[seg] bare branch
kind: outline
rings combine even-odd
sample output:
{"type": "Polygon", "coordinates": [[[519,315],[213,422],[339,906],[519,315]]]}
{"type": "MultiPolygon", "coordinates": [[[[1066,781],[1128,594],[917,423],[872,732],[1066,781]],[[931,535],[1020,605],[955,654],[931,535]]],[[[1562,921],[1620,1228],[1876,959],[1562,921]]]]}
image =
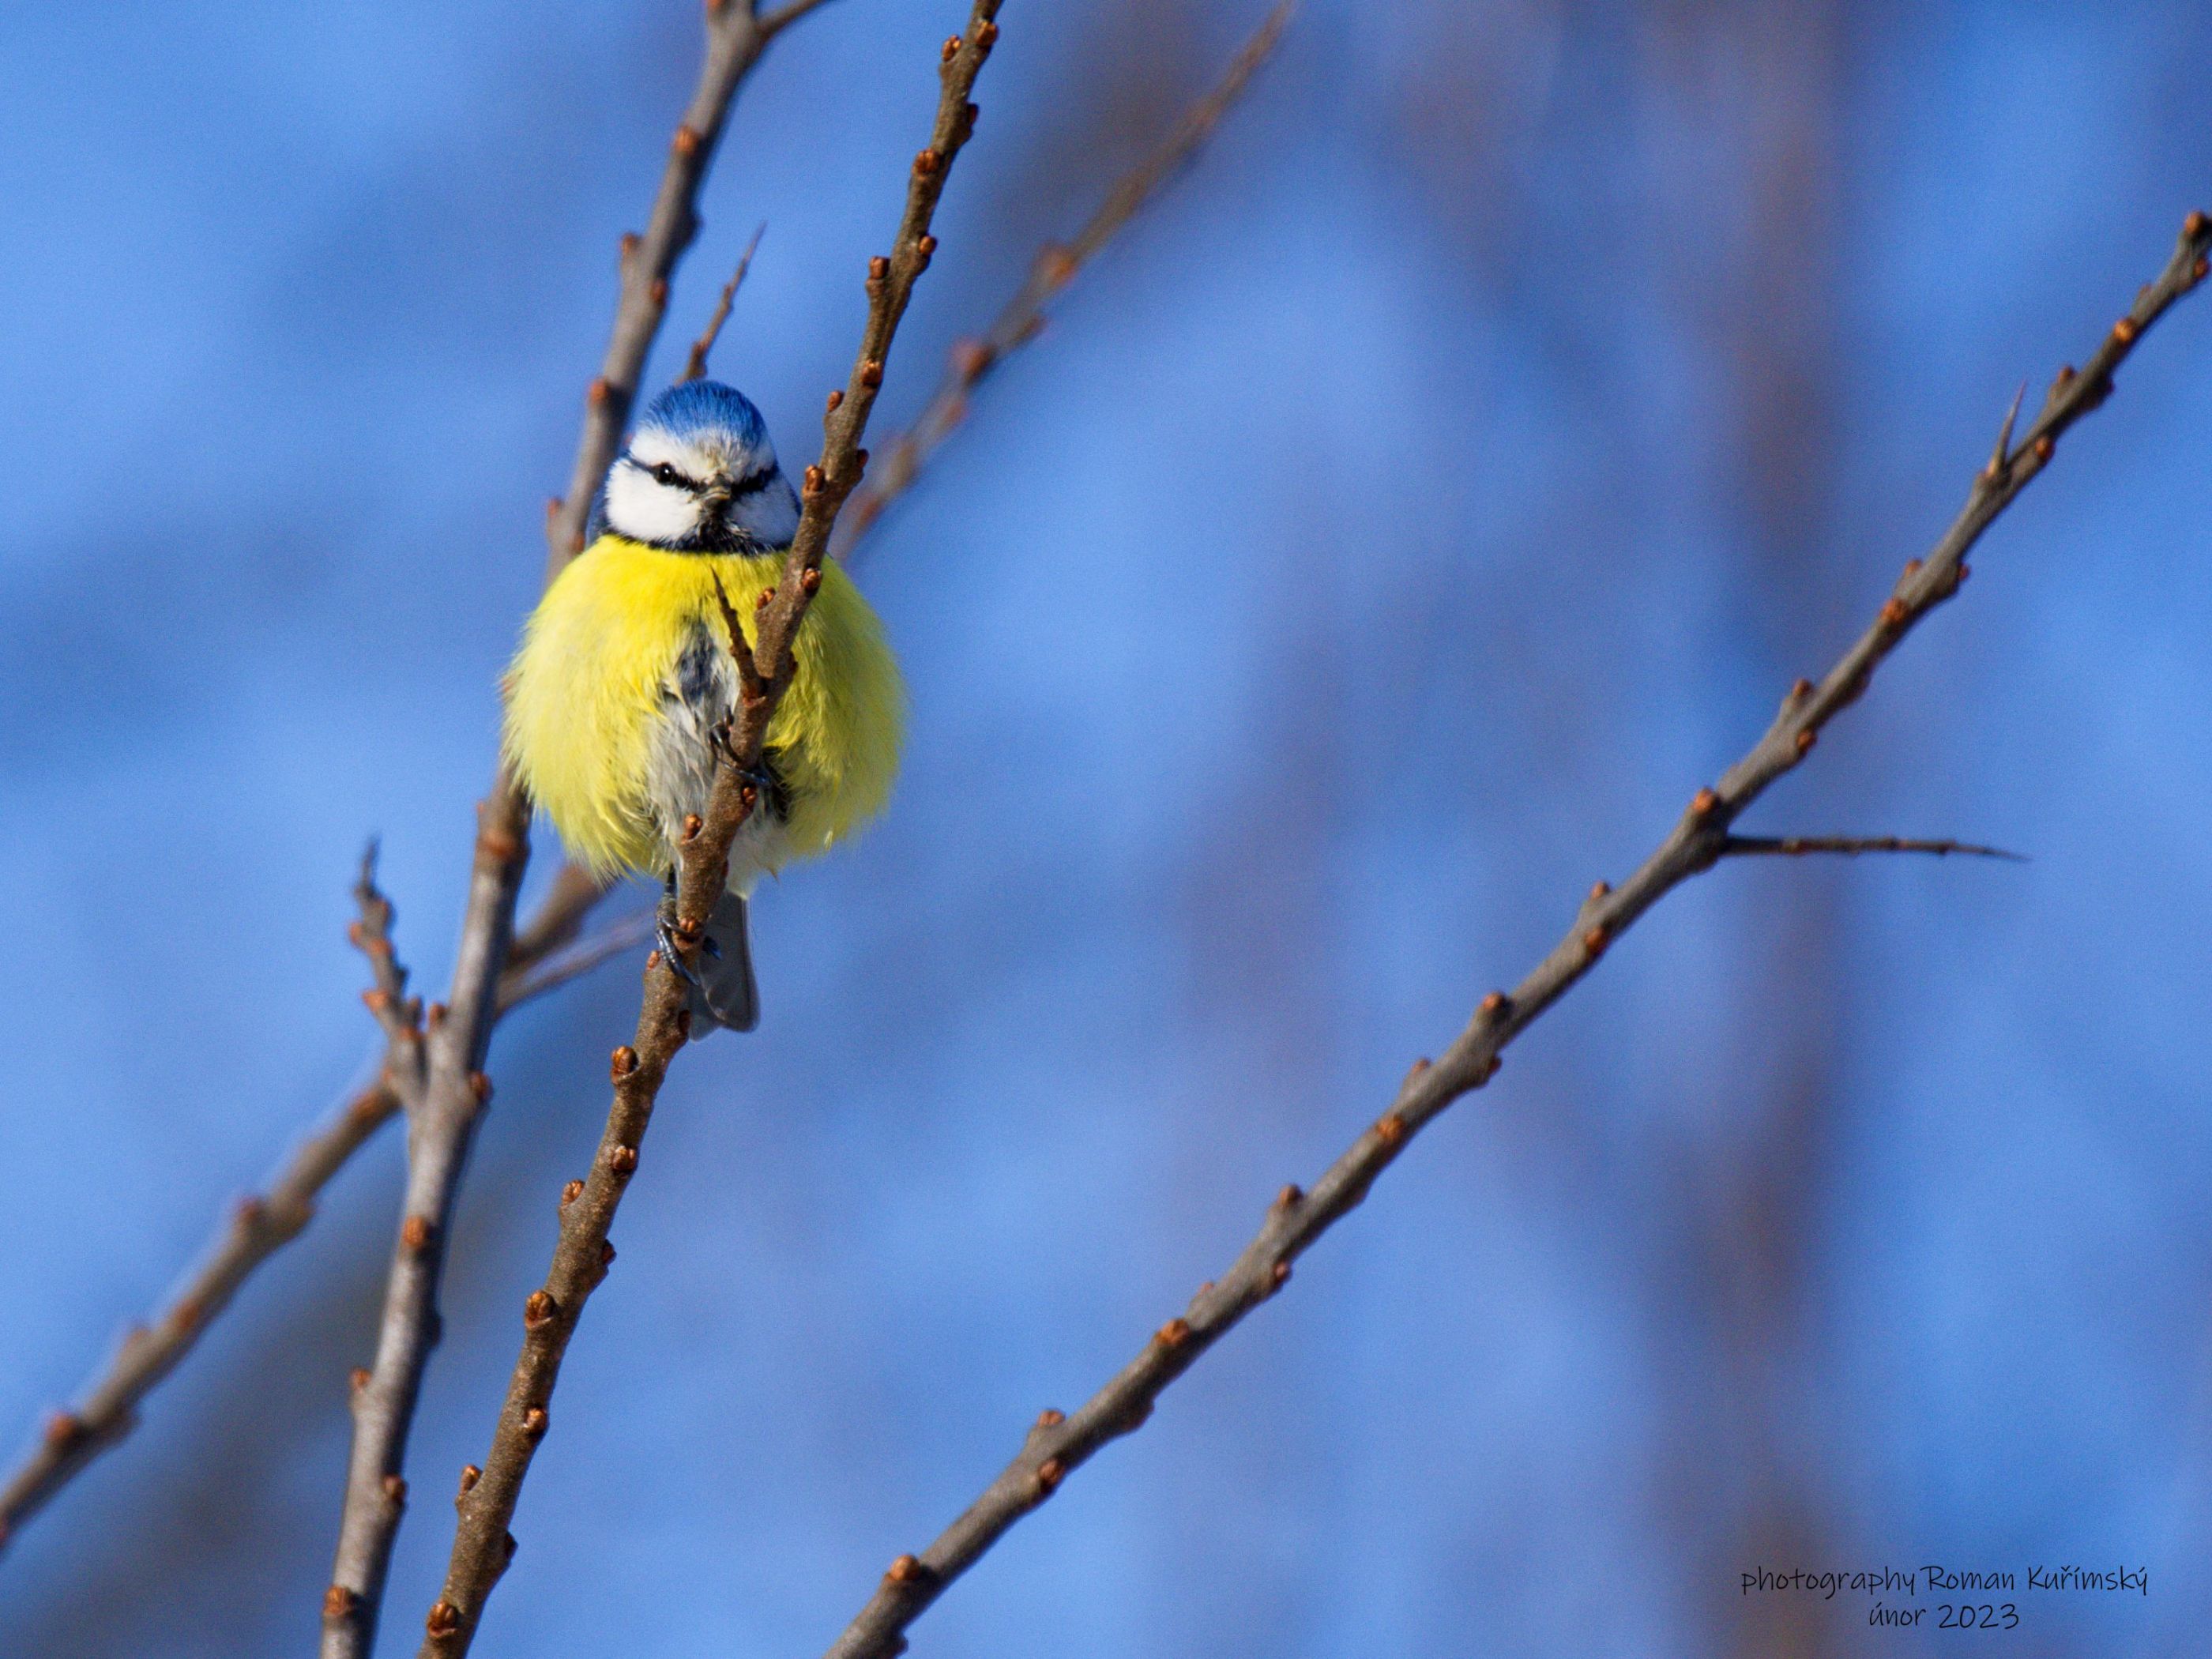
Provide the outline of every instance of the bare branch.
{"type": "Polygon", "coordinates": [[[568,494],[549,503],[546,529],[549,549],[548,580],[582,549],[592,500],[617,453],[650,349],[664,319],[674,269],[699,230],[696,201],[716,150],[734,94],[773,39],[823,1],[799,0],[763,18],[749,0],[716,0],[707,8],[705,52],[696,87],[674,136],[657,198],[643,234],[624,234],[619,246],[621,290],[612,331],[599,374],[587,388],[584,425],[568,494]]]}
{"type": "Polygon", "coordinates": [[[737,293],[742,285],[765,229],[764,221],[757,229],[744,250],[732,276],[721,290],[715,307],[702,334],[695,341],[688,355],[684,370],[678,378],[680,382],[703,379],[708,370],[709,356],[729,315],[737,293]]]}
{"type": "Polygon", "coordinates": [[[611,922],[565,951],[544,957],[526,969],[509,969],[500,982],[500,1007],[502,1014],[512,1007],[546,994],[645,944],[653,936],[653,915],[644,910],[611,922]]]}
{"type": "MultiPolygon", "coordinates": [[[[438,1321],[435,1301],[446,1235],[467,1151],[491,1089],[481,1069],[496,1012],[515,895],[526,856],[529,804],[502,767],[483,811],[476,865],[447,1018],[432,1025],[428,1081],[420,1109],[411,1105],[408,1189],[389,1279],[375,1364],[355,1395],[356,1430],[336,1563],[324,1605],[324,1659],[368,1659],[406,1489],[402,1470],[406,1437],[438,1321]]],[[[671,276],[699,228],[696,198],[717,148],[734,94],[772,37],[811,6],[790,7],[763,21],[752,1],[714,0],[707,9],[705,58],[691,102],[675,132],[653,211],[643,235],[623,238],[620,300],[601,374],[592,384],[569,494],[548,507],[549,580],[581,548],[592,495],[614,458],[644,363],[665,313],[671,276]]]]}
{"type": "Polygon", "coordinates": [[[1297,0],[1281,0],[1236,56],[1214,88],[1188,109],[1160,145],[1117,182],[1072,241],[1041,248],[1025,281],[981,337],[961,339],[951,349],[947,372],[923,410],[887,447],[882,461],[848,505],[833,545],[833,556],[850,564],[861,538],[892,501],[913,484],[923,465],[965,418],[971,393],[1005,359],[1036,337],[1043,329],[1045,305],[1197,155],[1259,69],[1273,53],[1296,9],[1297,0]]]}
{"type": "Polygon", "coordinates": [[[400,1109],[400,1097],[387,1078],[380,1077],[343,1105],[295,1152],[264,1195],[243,1199],[231,1210],[205,1260],[150,1326],[133,1326],[111,1362],[89,1383],[74,1410],[54,1413],[33,1449],[0,1486],[0,1545],[79,1471],[136,1427],[137,1403],[175,1368],[256,1267],[299,1233],[313,1218],[319,1191],[354,1152],[400,1109]]]}
{"type": "Polygon", "coordinates": [[[1936,840],[1881,836],[1869,837],[1827,836],[1749,837],[1729,835],[1720,847],[1720,856],[1773,855],[1793,856],[1827,854],[1851,855],[1870,853],[1922,854],[1940,856],[1955,854],[2026,863],[2026,856],[2001,848],[1948,839],[1936,840]]]}
{"type": "Polygon", "coordinates": [[[474,865],[449,1004],[428,1010],[427,1034],[393,1033],[386,1075],[411,1060],[420,1084],[398,1090],[410,1119],[406,1188],[390,1269],[374,1364],[356,1376],[351,1397],[355,1428],[332,1579],[324,1598],[322,1650],[325,1659],[365,1659],[371,1651],[390,1555],[405,1504],[404,1450],[423,1374],[438,1335],[437,1292],[452,1212],[468,1151],[492,1089],[482,1066],[498,1012],[497,988],[511,933],[514,902],[527,854],[528,804],[502,775],[481,811],[474,865]]]}
{"type": "Polygon", "coordinates": [[[2172,260],[2096,349],[2083,374],[2062,373],[2017,451],[2006,445],[1974,481],[1965,508],[1925,561],[1912,561],[1875,621],[1817,685],[1802,679],[1788,692],[1769,731],[1714,786],[1700,789],[1675,827],[1620,889],[1597,883],[1566,935],[1511,993],[1492,992],[1437,1061],[1417,1060],[1389,1107],[1308,1191],[1286,1186],[1268,1210],[1258,1234],[1227,1270],[1208,1284],[1110,1381],[1071,1416],[1049,1409],[1036,1420],[1018,1455],[924,1552],[896,1559],[863,1610],[829,1650],[829,1659],[883,1659],[902,1650],[906,1628],[1001,1536],[1105,1443],[1142,1425],[1161,1393],[1237,1322],[1286,1283],[1296,1259],[1354,1206],[1427,1123],[1496,1073],[1504,1048],[1588,973],[1623,933],[1659,899],[1725,855],[1732,821],[1810,752],[1824,726],[1863,693],[1874,672],[1921,619],[1953,596],[1967,572],[1963,558],[1990,524],[2051,460],[2058,438],[2111,392],[2114,372],[2144,331],[2206,276],[2212,221],[2192,212],[2172,260]]]}
{"type": "Polygon", "coordinates": [[[575,939],[592,910],[605,895],[609,886],[580,865],[567,861],[559,869],[533,916],[518,928],[508,953],[507,971],[510,975],[523,970],[575,939]]]}
{"type": "MultiPolygon", "coordinates": [[[[929,227],[953,163],[972,133],[977,112],[968,95],[997,38],[999,0],[975,0],[966,32],[944,43],[939,102],[929,143],[914,160],[906,205],[891,253],[871,261],[863,341],[846,388],[830,396],[822,459],[805,473],[801,518],[778,586],[761,596],[755,650],[738,658],[746,681],[729,740],[724,746],[704,820],[690,829],[680,849],[675,936],[688,956],[697,952],[708,914],[726,887],[730,846],[758,797],[748,776],[759,764],[769,723],[793,674],[793,644],[821,580],[820,568],[840,509],[860,478],[867,458],[860,444],[900,319],[937,246],[929,227]]],[[[611,1066],[616,1097],[587,1176],[565,1191],[556,1249],[544,1285],[525,1301],[523,1345],[482,1471],[463,1483],[456,1536],[443,1591],[425,1620],[424,1659],[450,1659],[470,1648],[488,1598],[515,1547],[508,1527],[535,1449],[550,1427],[550,1407],[562,1358],[586,1303],[614,1259],[608,1236],[668,1066],[689,1036],[688,989],[674,967],[653,955],[633,1045],[615,1049],[611,1066]]]]}
{"type": "MultiPolygon", "coordinates": [[[[226,1214],[201,1263],[149,1325],[134,1326],[110,1361],[84,1385],[76,1408],[53,1413],[29,1453],[0,1485],[0,1546],[84,1467],[135,1428],[139,1402],[174,1370],[256,1268],[306,1229],[322,1188],[401,1108],[401,1096],[387,1072],[388,1054],[378,1056],[378,1079],[339,1104],[283,1164],[262,1195],[243,1199],[226,1214]]],[[[625,918],[559,955],[605,889],[576,866],[565,866],[532,922],[521,931],[500,985],[499,1013],[550,991],[642,943],[650,932],[648,918],[625,918]]],[[[381,907],[372,934],[368,910],[349,933],[374,963],[389,951],[390,906],[377,894],[381,907]]],[[[404,972],[398,987],[380,978],[376,990],[400,1000],[404,972]]]]}

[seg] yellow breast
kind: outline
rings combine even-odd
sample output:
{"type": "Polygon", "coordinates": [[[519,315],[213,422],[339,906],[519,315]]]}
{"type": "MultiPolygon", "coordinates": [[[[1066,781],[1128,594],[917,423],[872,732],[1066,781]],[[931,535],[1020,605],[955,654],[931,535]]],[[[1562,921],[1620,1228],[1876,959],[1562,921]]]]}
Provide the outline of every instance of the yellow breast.
{"type": "MultiPolygon", "coordinates": [[[[702,625],[717,641],[725,636],[714,585],[717,574],[738,613],[748,643],[755,640],[753,595],[777,580],[783,556],[754,557],[669,552],[609,534],[602,537],[562,571],[531,617],[507,679],[504,747],[510,766],[553,822],[570,854],[605,875],[628,869],[661,874],[669,865],[668,847],[649,810],[646,791],[653,734],[684,647],[702,625]]],[[[902,729],[903,690],[878,619],[843,570],[828,563],[794,647],[796,673],[772,720],[767,742],[790,794],[783,843],[797,857],[817,854],[883,808],[896,769],[902,729]]]]}

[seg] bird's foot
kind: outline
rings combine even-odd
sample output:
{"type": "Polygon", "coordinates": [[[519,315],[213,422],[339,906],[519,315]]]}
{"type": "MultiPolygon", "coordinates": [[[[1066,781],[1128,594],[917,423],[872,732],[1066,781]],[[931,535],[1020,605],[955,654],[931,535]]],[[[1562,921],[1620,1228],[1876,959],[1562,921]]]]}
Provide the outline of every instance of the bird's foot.
{"type": "MultiPolygon", "coordinates": [[[[673,898],[664,900],[656,919],[655,938],[661,957],[680,980],[696,990],[703,990],[700,978],[686,963],[678,940],[673,898]]],[[[708,957],[719,959],[720,951],[710,936],[702,936],[697,947],[708,957]]]]}

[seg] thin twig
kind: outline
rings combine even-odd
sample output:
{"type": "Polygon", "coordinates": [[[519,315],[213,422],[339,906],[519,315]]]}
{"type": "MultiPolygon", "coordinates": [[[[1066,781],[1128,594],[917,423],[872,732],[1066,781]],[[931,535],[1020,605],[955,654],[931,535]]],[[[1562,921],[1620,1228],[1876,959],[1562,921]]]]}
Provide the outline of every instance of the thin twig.
{"type": "MultiPolygon", "coordinates": [[[[758,766],[769,720],[794,673],[793,643],[822,578],[820,569],[838,514],[866,465],[861,442],[899,321],[937,246],[929,227],[951,167],[972,132],[977,112],[968,95],[997,37],[1000,0],[975,0],[966,32],[944,43],[939,101],[929,144],[915,157],[904,212],[890,255],[871,261],[863,341],[846,388],[830,395],[822,459],[805,471],[801,517],[778,585],[759,596],[755,647],[749,649],[740,629],[730,629],[742,690],[703,819],[690,827],[679,851],[675,939],[692,960],[705,934],[702,920],[726,888],[730,847],[758,796],[745,775],[758,766]]],[[[508,1527],[532,1460],[550,1425],[550,1407],[562,1358],[587,1297],[604,1279],[614,1255],[608,1235],[668,1066],[686,1040],[690,1022],[688,988],[673,965],[653,956],[633,1044],[615,1049],[611,1066],[616,1096],[588,1176],[565,1190],[555,1256],[543,1286],[523,1306],[524,1342],[483,1468],[465,1471],[455,1540],[444,1589],[426,1618],[423,1659],[451,1659],[469,1649],[489,1595],[516,1547],[508,1527]]]]}
{"type": "Polygon", "coordinates": [[[319,1191],[354,1152],[400,1109],[399,1097],[381,1075],[339,1108],[297,1148],[263,1194],[242,1199],[230,1210],[207,1257],[152,1324],[131,1327],[112,1359],[83,1390],[75,1408],[52,1413],[38,1442],[0,1488],[0,1544],[99,1455],[126,1437],[137,1425],[138,1403],[177,1366],[254,1269],[302,1230],[313,1217],[319,1191]]]}
{"type": "MultiPolygon", "coordinates": [[[[150,1323],[133,1326],[109,1361],[80,1389],[75,1407],[51,1414],[30,1451],[0,1485],[0,1547],[82,1469],[135,1429],[140,1403],[189,1353],[256,1268],[301,1233],[313,1218],[322,1188],[402,1107],[381,1048],[373,1060],[376,1079],[344,1099],[291,1153],[260,1194],[242,1199],[227,1212],[199,1265],[150,1323]]],[[[649,933],[649,918],[624,918],[562,952],[604,889],[576,866],[564,866],[534,918],[520,933],[500,984],[499,1014],[550,991],[643,942],[649,933]]],[[[357,942],[376,959],[365,920],[354,925],[357,942]]],[[[388,910],[378,926],[388,945],[388,910]]]]}
{"type": "Polygon", "coordinates": [[[764,221],[756,230],[743,253],[730,281],[723,287],[705,328],[691,346],[684,372],[678,377],[680,383],[703,379],[707,373],[710,354],[731,312],[735,297],[744,280],[766,227],[764,221]]]}
{"type": "MultiPolygon", "coordinates": [[[[429,1082],[420,1109],[410,1107],[408,1192],[390,1274],[375,1364],[354,1395],[356,1431],[332,1581],[325,1598],[323,1659],[366,1659],[373,1649],[376,1620],[407,1486],[402,1471],[406,1438],[438,1321],[435,1302],[444,1243],[465,1156],[491,1088],[481,1069],[495,1010],[514,897],[526,854],[529,805],[502,767],[484,811],[449,1018],[432,1030],[429,1082]]],[[[606,355],[589,394],[569,495],[548,508],[549,580],[582,545],[592,494],[611,464],[636,392],[637,380],[665,315],[672,274],[698,230],[697,195],[718,147],[733,94],[776,33],[805,12],[793,7],[763,20],[751,0],[718,0],[708,9],[704,62],[693,99],[673,137],[658,198],[643,236],[625,236],[621,247],[622,292],[606,355]]]]}
{"type": "Polygon", "coordinates": [[[576,939],[590,913],[609,890],[609,885],[580,865],[568,861],[560,867],[531,919],[519,926],[508,953],[507,972],[511,975],[523,971],[576,939]]]}
{"type": "Polygon", "coordinates": [[[525,970],[509,969],[501,983],[501,1011],[546,994],[645,944],[653,934],[653,914],[647,909],[610,922],[565,951],[545,957],[525,970]]]}
{"type": "Polygon", "coordinates": [[[450,1218],[471,1143],[492,1090],[482,1067],[498,1010],[497,988],[511,933],[514,900],[527,854],[528,804],[502,775],[481,810],[474,864],[448,1005],[430,1008],[424,1030],[390,1023],[386,1075],[392,1077],[409,1119],[407,1176],[373,1365],[355,1374],[351,1398],[354,1432],[331,1582],[324,1596],[322,1650],[325,1659],[366,1659],[371,1651],[390,1555],[405,1505],[404,1451],[424,1371],[438,1336],[437,1293],[450,1218]]]}
{"type": "Polygon", "coordinates": [[[1590,970],[1620,935],[1663,896],[1724,856],[1732,821],[1810,751],[1825,726],[1864,692],[1874,672],[1920,620],[1954,595],[1967,572],[1963,558],[1989,525],[2051,459],[2058,438],[2111,392],[2113,373],[2142,332],[2206,275],[2212,220],[2191,213],[2171,262],[2100,345],[2083,373],[2063,372],[2017,450],[2006,441],[1972,484],[1966,507],[1926,559],[1911,561],[1876,618],[1817,685],[1802,679],[1789,691],[1769,731],[1714,786],[1700,789],[1672,832],[1618,890],[1598,882],[1567,934],[1510,994],[1492,992],[1437,1061],[1417,1060],[1389,1108],[1307,1191],[1286,1186],[1268,1210],[1257,1237],[1111,1380],[1071,1416],[1049,1409],[1033,1425],[1019,1454],[921,1555],[898,1557],[859,1616],[829,1650],[830,1659],[883,1659],[903,1648],[905,1629],[1007,1530],[1107,1443],[1146,1422],[1159,1395],[1237,1322],[1287,1282],[1294,1260],[1353,1207],[1426,1124],[1496,1073],[1503,1049],[1590,970]]]}
{"type": "Polygon", "coordinates": [[[712,0],[707,8],[705,55],[693,96],[675,132],[656,201],[643,234],[625,233],[619,243],[620,294],[613,327],[600,371],[586,389],[585,421],[568,494],[549,503],[546,529],[549,548],[548,580],[582,549],[592,501],[617,453],[650,349],[664,319],[674,269],[700,228],[696,204],[736,92],[773,40],[824,1],[799,0],[764,16],[757,13],[756,0],[712,0]]]}
{"type": "Polygon", "coordinates": [[[1749,837],[1729,835],[1722,844],[1720,856],[1839,854],[1852,856],[1870,853],[1919,854],[1942,856],[1955,854],[2026,863],[2025,855],[1993,847],[1947,839],[1936,840],[1881,836],[1866,837],[1826,836],[1749,837]]]}
{"type": "Polygon", "coordinates": [[[980,337],[963,338],[952,347],[945,375],[917,419],[886,447],[881,461],[848,506],[834,542],[832,556],[850,563],[858,544],[893,500],[912,486],[922,466],[965,418],[972,392],[1008,356],[1036,337],[1044,327],[1046,304],[1197,155],[1255,74],[1273,53],[1296,9],[1297,0],[1281,0],[1238,52],[1214,88],[1185,112],[1161,144],[1118,181],[1070,243],[1048,245],[1036,254],[1024,283],[980,337]]]}

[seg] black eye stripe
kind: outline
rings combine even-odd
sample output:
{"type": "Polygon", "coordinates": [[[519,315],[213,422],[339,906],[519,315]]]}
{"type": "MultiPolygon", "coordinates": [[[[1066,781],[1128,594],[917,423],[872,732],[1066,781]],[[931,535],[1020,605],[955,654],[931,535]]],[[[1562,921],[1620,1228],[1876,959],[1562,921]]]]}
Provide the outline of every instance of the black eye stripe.
{"type": "Polygon", "coordinates": [[[777,469],[774,463],[750,474],[733,486],[732,492],[733,497],[742,497],[757,494],[769,485],[777,475],[777,469]]]}
{"type": "Polygon", "coordinates": [[[696,495],[705,487],[685,476],[668,463],[663,462],[648,465],[632,456],[625,458],[631,465],[661,484],[681,488],[696,495]]]}

